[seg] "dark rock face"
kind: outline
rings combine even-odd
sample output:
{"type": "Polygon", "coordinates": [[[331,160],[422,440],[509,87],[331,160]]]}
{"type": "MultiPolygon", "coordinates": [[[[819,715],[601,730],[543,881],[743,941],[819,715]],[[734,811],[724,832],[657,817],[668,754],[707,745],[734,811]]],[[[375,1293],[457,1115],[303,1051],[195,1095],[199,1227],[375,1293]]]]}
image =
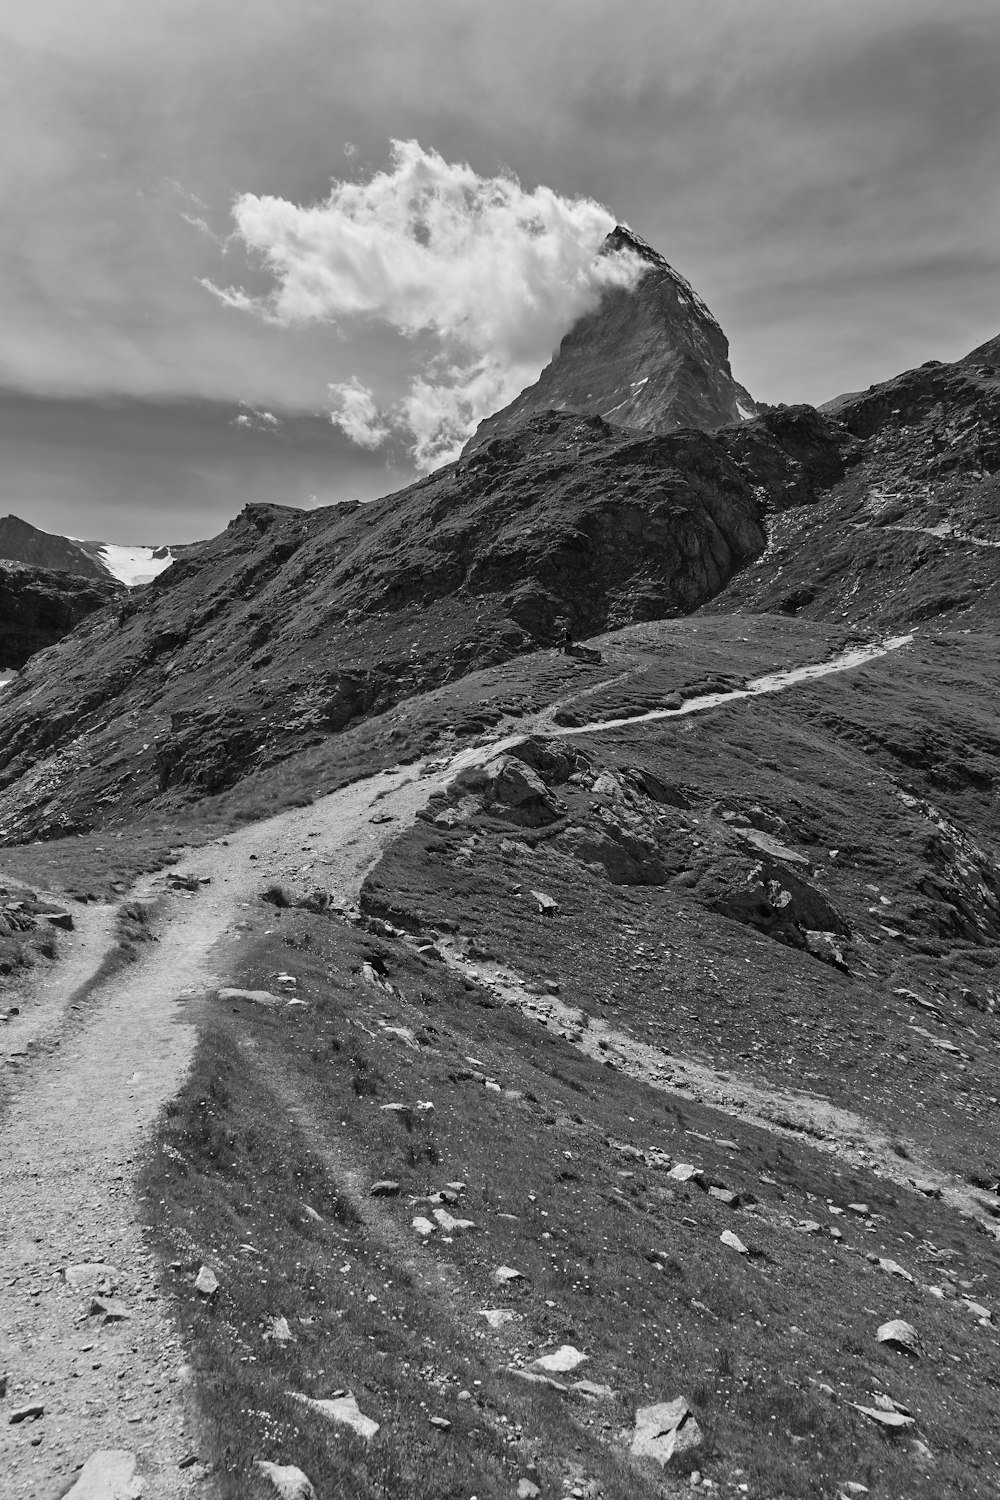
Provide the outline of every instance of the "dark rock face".
{"type": "Polygon", "coordinates": [[[71,630],[84,618],[125,593],[124,586],[110,580],[91,579],[0,560],[0,668],[22,668],[32,655],[52,645],[71,630]]]}
{"type": "Polygon", "coordinates": [[[501,411],[483,421],[465,449],[470,452],[545,410],[588,413],[643,432],[670,433],[686,427],[710,430],[756,415],[758,408],[747,392],[732,378],[727,339],[705,304],[663,257],[632,231],[619,226],[606,239],[608,252],[627,250],[641,259],[648,268],[633,291],[610,291],[595,312],[582,318],[564,338],[558,352],[536,382],[501,411]]]}
{"type": "Polygon", "coordinates": [[[0,519],[0,558],[23,563],[35,567],[104,580],[109,578],[109,571],[101,561],[90,555],[85,545],[60,536],[41,531],[13,514],[0,519]]]}

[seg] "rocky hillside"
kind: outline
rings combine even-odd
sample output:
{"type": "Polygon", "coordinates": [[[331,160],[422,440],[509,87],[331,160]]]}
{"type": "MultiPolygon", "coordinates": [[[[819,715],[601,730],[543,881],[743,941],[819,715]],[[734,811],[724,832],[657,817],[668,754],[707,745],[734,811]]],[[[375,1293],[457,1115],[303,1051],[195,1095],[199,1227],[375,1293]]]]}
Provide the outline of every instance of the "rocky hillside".
{"type": "Polygon", "coordinates": [[[124,587],[110,579],[91,578],[0,560],[0,669],[20,668],[36,653],[54,644],[88,615],[110,603],[124,593],[124,587]]]}
{"type": "MultiPolygon", "coordinates": [[[[864,392],[842,397],[823,409],[856,440],[847,474],[818,505],[794,503],[769,522],[767,551],[712,606],[729,610],[767,610],[819,619],[885,625],[947,619],[967,626],[995,628],[1000,599],[1000,372],[987,356],[996,339],[955,364],[929,363],[864,392]]],[[[744,440],[752,446],[758,424],[749,424],[744,440]]]]}
{"type": "Polygon", "coordinates": [[[533,414],[551,409],[597,415],[618,424],[653,433],[669,433],[685,427],[709,430],[754,416],[759,407],[732,376],[727,339],[713,315],[685,279],[656,251],[631,230],[618,225],[605,242],[609,251],[631,250],[648,268],[634,290],[609,292],[597,310],[577,322],[535,384],[521,393],[509,406],[482,422],[467,446],[469,452],[499,434],[510,431],[533,414]]]}
{"type": "Polygon", "coordinates": [[[250,507],[221,535],[180,559],[120,612],[107,612],[32,665],[0,708],[0,809],[7,830],[75,826],[167,792],[198,795],[229,786],[248,771],[292,754],[401,699],[555,640],[563,620],[578,638],[634,621],[686,614],[712,597],[766,545],[761,494],[767,484],[803,502],[843,474],[844,431],[805,408],[770,418],[750,450],[741,431],[644,436],[610,427],[599,419],[549,413],[399,494],[369,505],[345,505],[305,513],[279,507],[250,507]]]}

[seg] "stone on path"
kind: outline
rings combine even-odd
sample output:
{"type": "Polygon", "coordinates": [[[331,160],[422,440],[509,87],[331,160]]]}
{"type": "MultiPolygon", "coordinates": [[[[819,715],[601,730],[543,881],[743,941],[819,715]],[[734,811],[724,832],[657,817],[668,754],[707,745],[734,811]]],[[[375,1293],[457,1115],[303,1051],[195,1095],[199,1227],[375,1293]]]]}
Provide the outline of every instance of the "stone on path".
{"type": "Polygon", "coordinates": [[[638,1409],[636,1413],[636,1424],[632,1439],[631,1452],[633,1458],[651,1458],[663,1467],[677,1454],[692,1450],[702,1443],[702,1434],[690,1406],[683,1396],[673,1400],[638,1409]]]}
{"type": "Polygon", "coordinates": [[[321,1399],[313,1398],[301,1393],[289,1391],[288,1395],[336,1424],[350,1427],[355,1433],[366,1441],[370,1440],[379,1430],[380,1424],[362,1413],[353,1394],[349,1393],[343,1396],[330,1399],[321,1399]]]}
{"type": "Polygon", "coordinates": [[[101,1316],[105,1324],[124,1321],[130,1318],[131,1314],[127,1306],[121,1301],[117,1299],[101,1297],[94,1297],[91,1303],[89,1311],[91,1316],[101,1316]]]}
{"type": "Polygon", "coordinates": [[[730,1230],[724,1230],[720,1237],[720,1242],[730,1248],[734,1250],[741,1255],[749,1255],[748,1249],[735,1233],[730,1230]]]}
{"type": "Polygon", "coordinates": [[[919,1339],[916,1329],[909,1323],[903,1320],[898,1319],[888,1321],[877,1329],[877,1341],[908,1354],[919,1355],[919,1339]]]}
{"type": "Polygon", "coordinates": [[[208,1267],[203,1265],[199,1271],[195,1283],[195,1289],[203,1296],[207,1298],[213,1297],[219,1289],[219,1281],[214,1272],[208,1267]]]}
{"type": "Polygon", "coordinates": [[[64,1272],[66,1282],[74,1291],[89,1292],[100,1292],[110,1295],[117,1289],[118,1275],[117,1269],[109,1265],[101,1263],[80,1263],[67,1266],[64,1272]]]}
{"type": "Polygon", "coordinates": [[[7,1421],[11,1425],[17,1425],[25,1421],[34,1421],[44,1417],[44,1405],[39,1402],[32,1402],[11,1411],[7,1421]]]}
{"type": "Polygon", "coordinates": [[[567,1343],[554,1352],[536,1358],[533,1363],[537,1368],[552,1373],[568,1373],[573,1371],[588,1358],[582,1351],[567,1343]]]}
{"type": "Polygon", "coordinates": [[[120,1449],[97,1450],[90,1456],[64,1500],[138,1500],[142,1492],[142,1480],[136,1474],[136,1457],[132,1452],[120,1449]]]}
{"type": "Polygon", "coordinates": [[[255,1460],[255,1466],[271,1481],[281,1500],[316,1500],[316,1492],[311,1482],[302,1470],[293,1465],[280,1465],[269,1461],[255,1460]]]}

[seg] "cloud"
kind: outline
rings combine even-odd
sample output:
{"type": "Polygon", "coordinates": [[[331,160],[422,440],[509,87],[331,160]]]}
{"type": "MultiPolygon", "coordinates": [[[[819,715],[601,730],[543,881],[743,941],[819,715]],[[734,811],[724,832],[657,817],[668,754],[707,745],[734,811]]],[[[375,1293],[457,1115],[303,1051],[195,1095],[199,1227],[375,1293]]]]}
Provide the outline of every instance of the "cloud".
{"type": "Polygon", "coordinates": [[[401,435],[420,468],[431,468],[453,456],[480,419],[508,401],[536,377],[563,335],[582,314],[596,306],[605,288],[635,285],[644,267],[635,257],[597,255],[615,219],[605,207],[587,198],[567,198],[542,185],[528,192],[511,173],[485,177],[412,141],[392,141],[391,167],[360,181],[335,180],[325,201],[303,206],[277,197],[242,194],[234,204],[235,235],[272,284],[262,295],[205,282],[222,304],[284,327],[326,322],[346,332],[367,321],[388,325],[412,342],[407,391],[380,414],[374,392],[357,377],[335,387],[335,422],[359,444],[368,448],[401,435]]]}
{"type": "Polygon", "coordinates": [[[365,449],[374,450],[386,442],[390,435],[390,427],[380,419],[372,390],[356,376],[345,382],[328,386],[329,392],[336,404],[331,413],[331,422],[341,429],[352,442],[365,449]]]}

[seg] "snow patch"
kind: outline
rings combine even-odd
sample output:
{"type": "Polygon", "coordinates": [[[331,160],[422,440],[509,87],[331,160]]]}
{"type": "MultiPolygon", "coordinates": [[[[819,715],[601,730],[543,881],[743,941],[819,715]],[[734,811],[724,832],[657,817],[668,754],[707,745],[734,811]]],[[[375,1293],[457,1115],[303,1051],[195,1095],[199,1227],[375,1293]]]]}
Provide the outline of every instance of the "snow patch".
{"type": "Polygon", "coordinates": [[[132,547],[113,544],[100,544],[98,552],[99,559],[115,578],[130,587],[147,583],[164,571],[174,560],[169,549],[136,546],[132,547]]]}
{"type": "Polygon", "coordinates": [[[755,414],[753,411],[747,409],[737,400],[737,409],[740,417],[744,420],[750,420],[754,418],[755,414]]]}

